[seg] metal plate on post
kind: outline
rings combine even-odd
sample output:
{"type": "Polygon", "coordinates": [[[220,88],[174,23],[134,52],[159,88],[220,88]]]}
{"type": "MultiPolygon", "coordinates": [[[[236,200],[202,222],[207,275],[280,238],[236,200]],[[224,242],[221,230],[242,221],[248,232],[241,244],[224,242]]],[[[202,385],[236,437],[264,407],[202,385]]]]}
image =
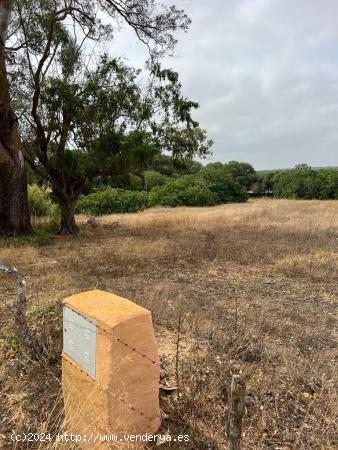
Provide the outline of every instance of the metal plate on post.
{"type": "Polygon", "coordinates": [[[66,306],[64,306],[63,317],[63,351],[71,358],[82,367],[85,372],[95,378],[96,374],[96,350],[97,326],[95,322],[87,319],[66,306]]]}

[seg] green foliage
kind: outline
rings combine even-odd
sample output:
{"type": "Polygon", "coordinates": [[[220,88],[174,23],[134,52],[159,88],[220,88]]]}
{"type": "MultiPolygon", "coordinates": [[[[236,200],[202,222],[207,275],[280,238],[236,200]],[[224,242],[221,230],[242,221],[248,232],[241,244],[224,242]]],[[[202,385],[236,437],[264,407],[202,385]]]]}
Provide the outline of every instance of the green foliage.
{"type": "MultiPolygon", "coordinates": [[[[228,174],[234,182],[235,181],[240,186],[247,191],[251,189],[253,184],[258,181],[257,175],[253,167],[248,163],[235,161],[231,161],[228,163],[224,164],[220,162],[209,163],[204,169],[204,172],[209,173],[214,173],[216,178],[224,177],[224,184],[228,186],[230,182],[230,178],[225,177],[225,174],[228,174]]],[[[234,196],[237,197],[237,192],[238,186],[233,188],[234,190],[234,196]]]]}
{"type": "Polygon", "coordinates": [[[219,168],[207,167],[198,174],[194,175],[188,175],[170,180],[164,187],[156,187],[149,193],[149,204],[152,206],[160,205],[165,206],[209,206],[230,202],[242,202],[247,200],[247,196],[246,189],[238,184],[226,171],[223,167],[219,168]]]}
{"type": "Polygon", "coordinates": [[[167,176],[172,177],[176,177],[184,175],[192,174],[196,174],[202,170],[203,166],[200,162],[196,161],[191,157],[185,158],[173,158],[172,156],[165,154],[158,154],[153,158],[148,167],[148,170],[153,170],[167,176]]]}
{"type": "Polygon", "coordinates": [[[210,163],[205,166],[205,169],[210,170],[216,169],[220,169],[224,168],[224,164],[221,162],[212,162],[214,163],[210,163]]]}
{"type": "Polygon", "coordinates": [[[100,215],[118,213],[122,213],[135,212],[144,209],[147,205],[147,196],[145,192],[133,191],[111,188],[107,188],[107,189],[84,196],[79,199],[75,212],[95,215],[99,216],[100,215]]]}
{"type": "Polygon", "coordinates": [[[253,167],[249,163],[233,161],[231,161],[223,166],[226,170],[233,178],[237,182],[248,190],[250,189],[253,183],[257,181],[257,175],[253,167]]]}
{"type": "Polygon", "coordinates": [[[199,176],[205,180],[210,191],[216,195],[219,199],[220,203],[239,202],[243,202],[247,200],[248,196],[247,192],[246,185],[242,185],[232,177],[225,166],[221,166],[214,164],[216,165],[209,165],[203,170],[201,172],[199,176]]]}
{"type": "Polygon", "coordinates": [[[172,177],[177,175],[173,162],[173,160],[171,156],[164,154],[158,154],[160,155],[155,155],[149,166],[149,170],[153,170],[160,173],[160,174],[172,177]]]}
{"type": "Polygon", "coordinates": [[[203,169],[203,165],[199,162],[194,160],[191,158],[184,158],[182,159],[178,158],[180,159],[175,159],[172,161],[174,172],[173,171],[173,176],[179,176],[199,173],[203,169]]]}
{"type": "Polygon", "coordinates": [[[338,199],[338,169],[320,169],[317,173],[317,182],[318,186],[317,199],[338,199]]]}
{"type": "Polygon", "coordinates": [[[14,332],[5,332],[3,341],[1,339],[2,346],[6,347],[6,350],[10,352],[15,354],[20,348],[20,342],[18,338],[15,334],[14,332]]]}
{"type": "Polygon", "coordinates": [[[43,181],[39,175],[35,172],[33,170],[27,163],[25,167],[26,172],[27,180],[28,185],[32,185],[36,184],[40,185],[43,181]]]}
{"type": "MultiPolygon", "coordinates": [[[[113,187],[127,189],[138,190],[144,188],[140,176],[154,158],[164,150],[170,151],[175,159],[191,159],[195,154],[201,156],[207,154],[212,143],[207,137],[205,133],[191,117],[191,113],[198,105],[182,96],[177,73],[170,70],[163,70],[156,64],[152,69],[152,78],[147,89],[141,88],[139,79],[140,71],[127,66],[123,61],[103,55],[95,68],[82,74],[78,65],[77,76],[70,74],[62,79],[51,76],[44,81],[41,91],[40,107],[46,117],[46,127],[50,140],[44,149],[34,147],[30,140],[36,129],[31,130],[26,137],[25,150],[31,165],[37,172],[43,173],[46,179],[52,180],[53,194],[65,210],[68,204],[62,200],[68,196],[76,200],[89,184],[100,177],[113,187]]],[[[23,129],[29,130],[32,123],[28,123],[23,129]]],[[[45,138],[37,142],[47,142],[45,138]]],[[[74,228],[65,232],[75,232],[74,228]]],[[[70,56],[74,52],[70,48],[70,56]]]]}
{"type": "Polygon", "coordinates": [[[148,170],[144,172],[144,186],[146,190],[147,191],[151,191],[154,187],[163,186],[169,181],[169,177],[158,172],[153,170],[148,170]]]}
{"type": "MultiPolygon", "coordinates": [[[[122,60],[104,55],[98,60],[97,66],[83,74],[81,64],[77,66],[76,74],[62,78],[51,76],[46,78],[41,89],[40,107],[46,117],[46,131],[50,137],[49,145],[42,150],[35,147],[30,141],[36,130],[31,130],[31,122],[24,124],[24,141],[27,157],[33,169],[58,183],[62,178],[68,187],[73,186],[74,190],[80,189],[97,176],[116,177],[123,177],[127,179],[130,173],[138,175],[149,166],[151,160],[163,150],[169,151],[178,159],[190,158],[194,155],[202,156],[207,154],[212,143],[191,116],[192,110],[197,108],[198,104],[183,97],[177,73],[170,70],[162,70],[158,64],[151,68],[151,80],[147,89],[140,86],[140,71],[126,65],[122,60]],[[79,78],[83,81],[79,85],[79,78]]],[[[58,198],[59,189],[55,189],[55,194],[58,198]]]]}
{"type": "Polygon", "coordinates": [[[32,307],[28,309],[27,313],[27,317],[31,322],[37,321],[41,323],[43,321],[47,321],[49,322],[54,321],[58,322],[58,328],[62,330],[62,315],[59,314],[62,310],[62,300],[57,300],[51,304],[50,303],[46,304],[32,306],[32,307]]]}
{"type": "Polygon", "coordinates": [[[295,169],[280,172],[274,176],[273,195],[277,198],[306,199],[338,199],[338,170],[332,169],[321,169],[318,171],[313,169],[305,164],[295,166],[295,169]]]}
{"type": "Polygon", "coordinates": [[[50,190],[44,187],[39,186],[36,184],[28,186],[28,190],[29,208],[31,214],[38,217],[51,215],[53,211],[54,206],[52,202],[50,194],[50,190]]]}
{"type": "Polygon", "coordinates": [[[268,171],[258,177],[258,181],[260,185],[259,189],[262,193],[271,195],[273,191],[274,184],[276,175],[280,172],[278,171],[268,171]]]}
{"type": "Polygon", "coordinates": [[[142,177],[132,174],[130,174],[129,177],[129,185],[130,189],[135,191],[139,191],[143,189],[143,181],[142,177]]]}
{"type": "Polygon", "coordinates": [[[55,204],[50,217],[50,229],[55,233],[58,231],[61,218],[61,210],[59,206],[55,204]]]}
{"type": "Polygon", "coordinates": [[[178,206],[211,206],[219,203],[219,198],[209,190],[205,181],[204,180],[193,175],[186,175],[169,181],[165,186],[159,187],[155,187],[149,194],[149,206],[169,206],[173,207],[178,206]]]}

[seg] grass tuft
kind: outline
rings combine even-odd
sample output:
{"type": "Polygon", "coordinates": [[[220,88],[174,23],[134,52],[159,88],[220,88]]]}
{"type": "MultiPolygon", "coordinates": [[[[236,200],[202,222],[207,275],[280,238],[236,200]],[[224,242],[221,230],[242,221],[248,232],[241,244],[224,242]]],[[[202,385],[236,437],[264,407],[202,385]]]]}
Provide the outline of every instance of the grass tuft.
{"type": "Polygon", "coordinates": [[[48,245],[52,242],[53,236],[53,230],[48,227],[40,226],[35,228],[33,233],[29,235],[23,235],[0,239],[0,248],[17,248],[27,246],[40,247],[48,245]]]}

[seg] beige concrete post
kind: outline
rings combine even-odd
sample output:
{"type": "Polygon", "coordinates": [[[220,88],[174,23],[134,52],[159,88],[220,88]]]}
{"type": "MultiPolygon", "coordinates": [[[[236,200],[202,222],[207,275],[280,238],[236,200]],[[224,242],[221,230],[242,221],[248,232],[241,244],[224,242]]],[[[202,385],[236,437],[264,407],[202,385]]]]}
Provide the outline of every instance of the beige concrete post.
{"type": "Polygon", "coordinates": [[[138,448],[144,446],[133,438],[132,445],[125,441],[124,435],[140,435],[156,433],[160,425],[161,419],[159,404],[159,374],[160,370],[158,352],[152,324],[151,312],[127,300],[110,293],[94,290],[64,299],[64,348],[62,356],[63,382],[63,390],[65,405],[65,424],[68,431],[81,437],[80,446],[85,449],[106,448],[138,448]],[[120,441],[101,444],[104,435],[117,435],[120,441]]]}

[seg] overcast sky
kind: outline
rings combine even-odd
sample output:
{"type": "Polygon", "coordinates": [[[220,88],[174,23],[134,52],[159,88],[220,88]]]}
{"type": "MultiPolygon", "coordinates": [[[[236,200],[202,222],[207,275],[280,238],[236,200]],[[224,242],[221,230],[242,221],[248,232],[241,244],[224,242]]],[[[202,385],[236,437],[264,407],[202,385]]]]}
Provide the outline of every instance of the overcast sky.
{"type": "MultiPolygon", "coordinates": [[[[176,0],[168,1],[162,0],[163,3],[173,3],[185,9],[192,20],[190,32],[179,34],[174,57],[166,59],[166,64],[179,72],[184,94],[200,103],[200,108],[196,113],[196,118],[215,142],[209,161],[223,161],[236,160],[249,162],[259,169],[287,168],[305,162],[313,166],[338,165],[338,0],[176,0]]],[[[147,54],[130,30],[122,30],[114,42],[113,54],[125,55],[134,66],[142,67],[147,54]]]]}

